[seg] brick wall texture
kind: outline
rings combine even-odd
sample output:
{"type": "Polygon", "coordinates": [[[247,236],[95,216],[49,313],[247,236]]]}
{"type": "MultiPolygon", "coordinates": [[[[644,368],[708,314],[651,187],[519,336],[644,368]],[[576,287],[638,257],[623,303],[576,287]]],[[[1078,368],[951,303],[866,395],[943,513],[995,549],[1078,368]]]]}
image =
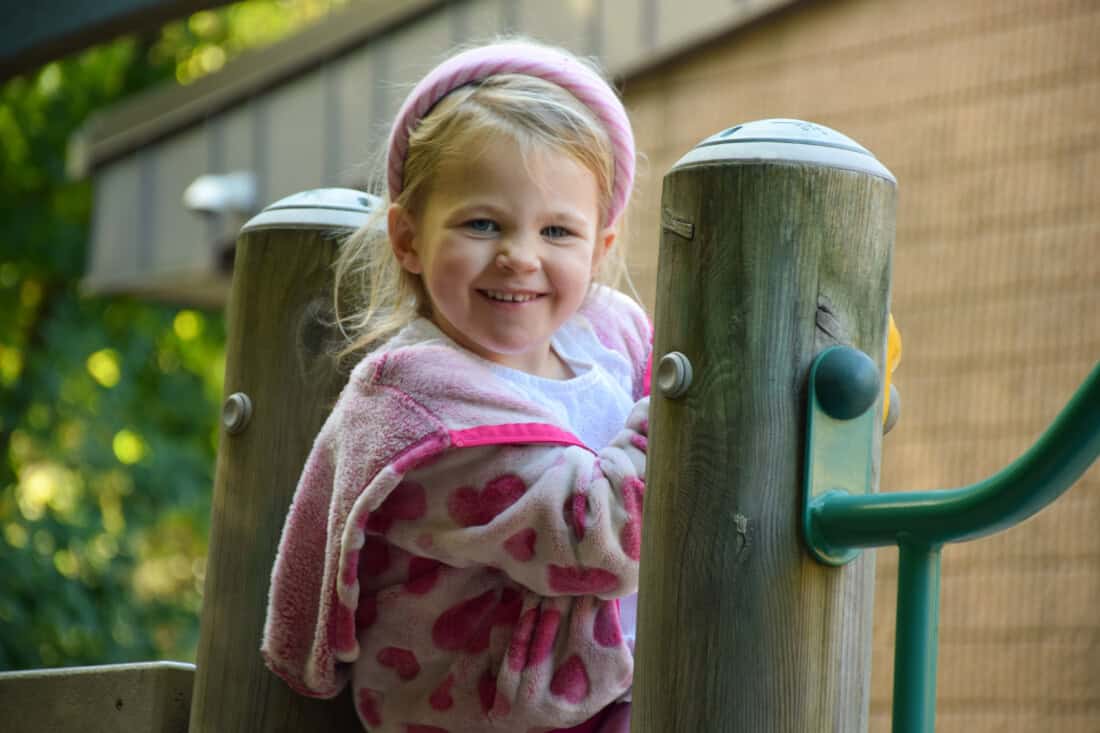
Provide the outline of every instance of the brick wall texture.
{"type": "MultiPolygon", "coordinates": [[[[904,335],[905,355],[896,380],[905,403],[900,424],[884,443],[882,491],[950,488],[978,481],[1007,464],[1032,444],[1100,358],[1100,3],[1095,0],[837,0],[801,3],[626,83],[625,95],[646,161],[627,231],[636,286],[653,309],[661,177],[696,142],[735,123],[770,117],[794,117],[826,124],[860,141],[896,174],[899,196],[892,308],[904,335]]],[[[947,548],[943,558],[937,720],[939,733],[1032,732],[1095,733],[1100,727],[1100,467],[1095,465],[1076,486],[1043,513],[1000,535],[947,548]]],[[[893,668],[896,550],[878,550],[870,731],[888,731],[893,668]]]]}

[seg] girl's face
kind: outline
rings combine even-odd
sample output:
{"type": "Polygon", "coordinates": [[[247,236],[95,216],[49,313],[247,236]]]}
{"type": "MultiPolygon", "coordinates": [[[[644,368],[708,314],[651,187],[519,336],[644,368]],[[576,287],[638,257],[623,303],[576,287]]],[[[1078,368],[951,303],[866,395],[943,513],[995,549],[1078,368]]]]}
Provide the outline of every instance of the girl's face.
{"type": "Polygon", "coordinates": [[[396,204],[389,210],[388,227],[393,250],[404,269],[420,276],[431,301],[432,319],[451,339],[483,358],[540,376],[563,376],[562,365],[550,348],[551,335],[582,305],[596,267],[615,239],[614,229],[601,227],[597,181],[590,170],[565,153],[542,149],[524,155],[517,143],[506,136],[497,136],[476,157],[444,164],[433,181],[422,211],[417,217],[396,204]]]}

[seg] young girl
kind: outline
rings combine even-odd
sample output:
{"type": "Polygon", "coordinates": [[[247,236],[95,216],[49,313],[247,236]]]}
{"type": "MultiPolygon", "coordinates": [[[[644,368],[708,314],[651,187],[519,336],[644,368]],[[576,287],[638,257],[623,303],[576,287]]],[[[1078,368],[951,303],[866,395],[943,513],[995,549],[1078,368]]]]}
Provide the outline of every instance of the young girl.
{"type": "Polygon", "coordinates": [[[375,733],[478,733],[482,731],[628,731],[633,662],[633,622],[623,619],[636,591],[646,456],[650,325],[637,304],[593,279],[615,261],[616,225],[631,193],[635,157],[631,127],[618,97],[599,75],[567,51],[511,40],[460,53],[439,65],[411,92],[394,123],[389,144],[387,238],[365,228],[344,245],[337,281],[371,291],[362,312],[345,321],[355,326],[350,350],[381,344],[355,368],[307,462],[285,525],[273,576],[262,650],[269,667],[302,695],[333,697],[351,680],[362,724],[375,733]]]}

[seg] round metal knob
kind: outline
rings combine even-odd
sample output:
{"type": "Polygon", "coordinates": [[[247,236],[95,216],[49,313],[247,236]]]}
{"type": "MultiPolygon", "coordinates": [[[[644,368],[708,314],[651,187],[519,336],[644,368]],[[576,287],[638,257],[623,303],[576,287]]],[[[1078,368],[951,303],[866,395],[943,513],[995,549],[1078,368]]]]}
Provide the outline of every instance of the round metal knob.
{"type": "Polygon", "coordinates": [[[658,388],[664,396],[670,399],[675,399],[685,394],[691,384],[693,375],[691,363],[685,355],[679,352],[670,352],[660,359],[656,372],[656,379],[658,388]]]}
{"type": "Polygon", "coordinates": [[[849,420],[861,415],[874,404],[880,393],[881,385],[878,371],[873,361],[865,354],[857,349],[849,347],[832,347],[821,357],[816,369],[814,386],[820,406],[830,416],[839,420],[849,420]]]}
{"type": "Polygon", "coordinates": [[[242,392],[237,392],[227,397],[222,410],[222,423],[227,433],[234,434],[242,432],[248,425],[252,412],[252,403],[248,395],[242,392]]]}

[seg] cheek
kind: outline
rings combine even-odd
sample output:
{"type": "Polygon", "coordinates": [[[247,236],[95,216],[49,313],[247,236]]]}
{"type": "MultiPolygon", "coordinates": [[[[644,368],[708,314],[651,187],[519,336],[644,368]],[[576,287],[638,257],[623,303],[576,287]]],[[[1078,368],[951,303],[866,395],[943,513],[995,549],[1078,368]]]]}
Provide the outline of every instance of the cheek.
{"type": "Polygon", "coordinates": [[[431,266],[433,280],[444,283],[455,284],[459,279],[471,277],[483,269],[485,265],[478,253],[465,249],[460,246],[452,247],[445,246],[436,253],[431,266]]]}
{"type": "Polygon", "coordinates": [[[563,259],[557,265],[557,273],[563,285],[567,283],[575,288],[586,290],[595,272],[594,261],[591,251],[584,251],[563,259]]]}

